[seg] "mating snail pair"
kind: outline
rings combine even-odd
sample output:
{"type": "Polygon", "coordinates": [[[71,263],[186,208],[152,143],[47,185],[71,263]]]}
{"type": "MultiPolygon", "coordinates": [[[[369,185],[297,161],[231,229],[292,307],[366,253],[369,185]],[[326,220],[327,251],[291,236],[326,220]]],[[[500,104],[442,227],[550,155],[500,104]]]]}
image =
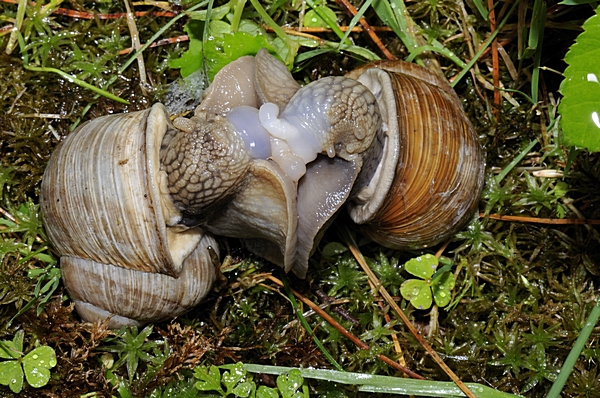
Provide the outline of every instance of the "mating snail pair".
{"type": "Polygon", "coordinates": [[[176,118],[172,123],[162,103],[144,111],[100,117],[83,125],[59,145],[52,156],[42,183],[41,204],[48,236],[60,254],[63,279],[81,317],[89,322],[110,317],[110,327],[164,320],[181,314],[198,304],[210,289],[216,275],[210,249],[219,252],[213,235],[238,238],[252,252],[304,278],[316,242],[343,206],[365,234],[384,246],[401,249],[423,247],[444,241],[464,225],[476,207],[483,182],[483,158],[478,139],[453,90],[442,80],[419,66],[399,61],[379,61],[354,70],[344,77],[325,77],[301,88],[283,65],[263,49],[255,57],[245,56],[228,65],[218,73],[192,118],[176,118]]]}

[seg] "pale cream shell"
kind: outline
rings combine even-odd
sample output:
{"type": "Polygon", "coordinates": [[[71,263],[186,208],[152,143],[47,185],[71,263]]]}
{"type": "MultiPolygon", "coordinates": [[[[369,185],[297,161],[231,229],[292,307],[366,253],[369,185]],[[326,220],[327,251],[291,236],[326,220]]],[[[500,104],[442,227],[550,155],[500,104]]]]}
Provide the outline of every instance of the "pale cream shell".
{"type": "Polygon", "coordinates": [[[188,311],[200,303],[210,290],[215,279],[215,268],[211,260],[209,248],[218,250],[217,242],[207,233],[196,249],[184,262],[182,271],[178,278],[152,272],[145,272],[121,268],[75,257],[61,257],[61,268],[65,285],[75,303],[78,313],[84,320],[93,321],[109,318],[108,328],[118,328],[124,325],[141,325],[147,322],[155,322],[174,318],[188,311]]]}
{"type": "MultiPolygon", "coordinates": [[[[157,320],[169,318],[175,314],[176,301],[188,296],[204,297],[214,280],[214,269],[206,253],[199,253],[199,244],[205,233],[199,228],[183,230],[175,225],[180,217],[167,192],[164,172],[160,171],[159,153],[162,139],[170,126],[167,113],[162,103],[144,111],[99,117],[83,125],[68,136],[52,155],[43,178],[40,203],[48,236],[61,257],[61,264],[66,285],[77,300],[81,297],[99,307],[129,317],[157,320]],[[145,300],[137,286],[130,292],[125,287],[135,284],[143,287],[143,291],[165,301],[163,315],[153,312],[161,306],[150,300],[145,300]],[[106,289],[113,298],[105,303],[100,298],[93,300],[82,293],[80,289],[88,289],[97,293],[106,289]],[[183,273],[193,274],[193,282],[175,279],[183,273]],[[189,269],[184,271],[184,262],[200,261],[202,264],[188,264],[189,269]],[[133,282],[134,274],[143,275],[139,281],[133,282]],[[140,306],[153,315],[145,315],[139,310],[140,306]],[[93,270],[87,268],[91,263],[95,264],[93,270]],[[165,275],[173,280],[166,282],[165,275]],[[128,269],[135,273],[123,273],[128,269]],[[104,276],[100,277],[100,267],[104,276]]],[[[217,243],[211,240],[210,245],[218,252],[217,243]]],[[[189,303],[184,303],[183,308],[190,308],[189,303]]]]}

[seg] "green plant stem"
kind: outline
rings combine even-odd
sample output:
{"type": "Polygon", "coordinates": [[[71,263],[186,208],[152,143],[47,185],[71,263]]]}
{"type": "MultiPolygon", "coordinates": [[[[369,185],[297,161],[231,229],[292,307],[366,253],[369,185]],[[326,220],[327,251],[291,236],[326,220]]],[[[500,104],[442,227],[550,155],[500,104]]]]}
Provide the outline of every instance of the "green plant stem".
{"type": "Polygon", "coordinates": [[[263,22],[267,24],[280,39],[284,41],[289,48],[294,50],[288,52],[286,59],[283,60],[285,65],[292,65],[294,56],[297,52],[299,45],[296,41],[290,38],[285,32],[270,16],[258,0],[250,0],[251,3],[260,16],[263,20],[263,22]]]}
{"type": "Polygon", "coordinates": [[[343,43],[347,43],[348,38],[351,33],[352,33],[352,29],[356,26],[360,19],[371,5],[373,0],[367,0],[361,7],[357,13],[352,19],[346,31],[339,44],[340,50],[343,43]]]}
{"type": "Polygon", "coordinates": [[[50,67],[41,67],[29,65],[29,59],[27,51],[25,49],[26,45],[23,37],[19,31],[17,31],[17,38],[21,51],[23,62],[23,68],[30,71],[55,73],[72,83],[73,83],[97,93],[96,98],[101,95],[118,102],[126,104],[129,104],[129,102],[100,88],[99,88],[88,83],[59,69],[50,67]]]}
{"type": "Polygon", "coordinates": [[[50,67],[39,67],[27,65],[22,66],[27,70],[41,72],[48,72],[55,73],[72,83],[76,84],[82,87],[90,90],[98,94],[114,101],[119,102],[125,104],[129,104],[129,102],[117,96],[84,81],[59,69],[54,68],[50,67]]]}
{"type": "Polygon", "coordinates": [[[316,13],[341,40],[345,44],[350,45],[352,44],[346,37],[345,39],[345,34],[341,30],[335,21],[331,20],[328,15],[321,10],[312,0],[306,0],[306,4],[308,4],[316,13]]]}
{"type": "Polygon", "coordinates": [[[246,2],[246,0],[233,0],[233,1],[235,5],[234,10],[234,14],[231,22],[231,26],[232,32],[236,32],[238,30],[242,15],[246,2]]]}
{"type": "MultiPolygon", "coordinates": [[[[412,379],[368,374],[321,369],[298,369],[304,378],[329,381],[349,385],[359,385],[359,391],[434,397],[464,397],[463,393],[454,383],[412,379]]],[[[498,391],[492,388],[477,383],[466,383],[478,398],[513,398],[519,396],[498,391]]],[[[260,373],[277,375],[288,372],[294,368],[276,366],[249,364],[243,364],[246,371],[253,373],[260,373]]]]}
{"type": "Polygon", "coordinates": [[[411,50],[409,56],[404,60],[407,62],[413,62],[414,59],[423,53],[427,51],[436,52],[447,57],[449,59],[456,63],[459,67],[463,68],[467,66],[467,64],[446,48],[442,46],[442,47],[437,46],[433,45],[428,45],[420,46],[411,50]]]}
{"type": "Polygon", "coordinates": [[[541,60],[544,28],[545,26],[546,7],[545,2],[538,0],[536,3],[539,1],[541,10],[539,13],[540,14],[538,24],[538,32],[537,30],[538,37],[536,41],[536,49],[534,57],[534,63],[532,72],[531,85],[531,97],[533,102],[537,104],[538,100],[538,94],[539,80],[541,60]]]}
{"type": "Polygon", "coordinates": [[[317,338],[312,329],[303,315],[301,310],[290,288],[286,277],[285,276],[282,278],[284,285],[285,291],[299,320],[303,326],[312,338],[317,346],[333,366],[339,371],[343,372],[344,370],[340,364],[339,364],[322,344],[320,340],[317,338]]]}
{"type": "Polygon", "coordinates": [[[516,0],[511,7],[504,18],[501,22],[496,29],[484,43],[471,60],[466,66],[454,79],[451,84],[453,88],[468,72],[473,66],[496,37],[508,20],[512,15],[514,11],[520,2],[520,0],[516,0]]]}
{"type": "Polygon", "coordinates": [[[9,38],[9,41],[5,49],[5,54],[11,54],[14,48],[18,41],[20,31],[22,27],[27,6],[27,0],[20,0],[18,6],[17,14],[15,23],[12,31],[9,38]]]}
{"type": "Polygon", "coordinates": [[[499,175],[495,177],[497,183],[500,183],[509,172],[520,162],[533,147],[537,144],[537,140],[532,140],[525,149],[520,152],[518,156],[517,156],[503,169],[499,175]]]}
{"type": "Polygon", "coordinates": [[[546,398],[558,398],[568,378],[572,372],[572,370],[584,347],[592,331],[600,318],[600,299],[597,299],[596,303],[587,319],[585,324],[581,330],[577,339],[563,365],[546,398]]]}

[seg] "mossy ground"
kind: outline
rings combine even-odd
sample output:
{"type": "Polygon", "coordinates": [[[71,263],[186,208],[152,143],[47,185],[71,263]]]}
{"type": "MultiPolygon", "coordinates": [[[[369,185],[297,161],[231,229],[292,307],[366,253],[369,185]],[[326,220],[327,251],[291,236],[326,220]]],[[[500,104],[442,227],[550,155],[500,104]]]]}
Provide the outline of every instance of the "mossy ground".
{"type": "MultiPolygon", "coordinates": [[[[463,381],[483,383],[503,391],[534,397],[544,397],[599,295],[600,273],[600,232],[597,226],[511,222],[476,216],[443,253],[454,262],[456,304],[439,312],[437,327],[431,330],[429,313],[411,308],[403,298],[399,302],[438,353],[463,381]]],[[[10,35],[0,35],[0,185],[2,218],[16,217],[22,227],[10,232],[0,223],[0,324],[5,324],[34,296],[37,279],[28,277],[28,270],[48,267],[48,258],[29,255],[37,250],[49,255],[36,207],[43,170],[51,152],[91,103],[83,120],[110,113],[143,109],[162,98],[168,84],[178,78],[178,71],[167,68],[167,59],[178,57],[186,48],[186,42],[148,49],[143,54],[152,89],[145,92],[139,86],[137,65],[132,64],[108,90],[132,103],[126,106],[107,100],[52,73],[26,71],[17,47],[10,55],[5,53],[10,35]]],[[[222,261],[231,262],[222,281],[199,307],[175,321],[155,325],[142,351],[150,352],[149,360],[141,360],[135,375],[128,375],[126,366],[111,369],[115,375],[129,380],[133,395],[142,397],[170,383],[185,386],[194,366],[237,362],[271,364],[298,367],[332,367],[299,322],[284,291],[264,277],[265,272],[284,279],[282,272],[258,260],[231,241],[223,242],[222,261]]],[[[565,179],[533,177],[533,171],[566,169],[570,149],[562,144],[556,111],[561,77],[551,70],[541,70],[539,103],[532,105],[521,93],[505,92],[514,101],[493,105],[493,92],[481,82],[492,82],[492,61],[488,52],[476,65],[480,80],[469,73],[455,88],[478,132],[486,154],[486,184],[479,207],[482,213],[533,217],[600,220],[600,156],[582,151],[577,154],[565,179]],[[539,142],[509,174],[497,183],[495,177],[533,140],[539,142]]],[[[346,371],[399,375],[375,357],[381,353],[397,360],[392,334],[398,340],[407,367],[432,380],[448,380],[399,321],[385,322],[388,307],[371,292],[367,279],[349,253],[322,252],[329,242],[342,242],[334,226],[326,235],[313,258],[306,281],[288,276],[292,287],[320,304],[325,296],[340,302],[327,308],[335,319],[372,347],[362,351],[314,313],[305,313],[311,328],[346,371]]],[[[20,396],[74,397],[96,392],[98,396],[119,395],[107,378],[107,367],[125,354],[105,349],[124,337],[97,325],[81,324],[61,284],[38,316],[35,305],[0,331],[0,340],[10,340],[17,329],[25,330],[27,351],[35,344],[49,345],[56,350],[58,363],[47,386],[39,389],[26,388],[20,396]]],[[[116,54],[131,45],[125,19],[84,19],[51,13],[59,4],[44,9],[30,5],[24,34],[31,63],[62,69],[99,87],[115,74],[128,56],[116,54]]],[[[469,40],[477,47],[490,32],[490,26],[468,1],[408,1],[408,9],[418,25],[465,61],[469,61],[469,40]]],[[[590,6],[565,7],[549,1],[541,65],[561,71],[563,57],[584,19],[592,14],[590,6]]],[[[499,73],[501,86],[531,95],[532,57],[518,58],[518,31],[530,20],[533,1],[521,0],[522,22],[514,14],[498,37],[518,75],[512,76],[501,58],[499,73]]],[[[600,330],[596,326],[563,392],[564,397],[600,397],[600,330]]],[[[358,232],[359,246],[390,293],[400,297],[399,286],[409,275],[402,269],[405,261],[424,252],[397,252],[369,243],[358,232]]],[[[331,53],[302,64],[294,75],[300,82],[350,70],[361,61],[343,53],[331,53]]],[[[122,2],[63,1],[60,8],[103,14],[125,12],[122,2]]],[[[266,5],[279,25],[297,23],[297,5],[281,1],[266,5]]],[[[170,19],[149,14],[136,19],[142,44],[170,19]]],[[[311,383],[317,396],[361,395],[343,387],[311,383]]],[[[383,43],[400,59],[409,54],[394,33],[379,33],[383,43]]],[[[0,8],[2,25],[10,24],[18,5],[2,1],[0,8]]],[[[357,45],[378,51],[364,33],[350,35],[357,45]]],[[[450,77],[459,72],[455,65],[439,57],[443,72],[450,77]]],[[[171,37],[183,34],[184,18],[162,36],[171,37]]],[[[499,21],[512,3],[499,2],[496,7],[499,21]]],[[[382,25],[371,10],[365,16],[372,26],[382,25]]],[[[348,25],[350,18],[330,4],[338,12],[340,25],[348,25]]],[[[0,385],[0,396],[10,396],[10,390],[0,385]]],[[[324,32],[320,37],[335,40],[333,35],[324,32]]],[[[135,10],[152,10],[143,4],[135,10]]],[[[255,15],[247,5],[248,19],[255,15]]],[[[263,383],[274,382],[265,375],[263,383]]]]}

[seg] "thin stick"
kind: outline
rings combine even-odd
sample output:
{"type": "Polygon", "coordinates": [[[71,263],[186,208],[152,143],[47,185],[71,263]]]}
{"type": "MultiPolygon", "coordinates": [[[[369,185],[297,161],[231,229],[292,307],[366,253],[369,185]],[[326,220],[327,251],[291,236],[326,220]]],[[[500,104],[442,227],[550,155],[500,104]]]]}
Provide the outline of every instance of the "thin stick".
{"type": "MultiPolygon", "coordinates": [[[[57,8],[51,13],[53,14],[62,15],[74,18],[91,20],[96,18],[101,19],[116,19],[126,17],[126,13],[119,13],[101,14],[89,12],[84,12],[63,8],[57,8]]],[[[154,11],[150,12],[144,11],[138,11],[133,14],[137,17],[142,17],[146,15],[151,15],[157,17],[173,17],[177,15],[176,13],[165,11],[154,11]]],[[[13,4],[17,4],[20,0],[0,0],[0,2],[13,4]]],[[[36,2],[29,2],[30,6],[35,6],[36,2]]]]}
{"type": "MultiPolygon", "coordinates": [[[[124,0],[125,5],[127,12],[127,22],[131,37],[132,46],[137,52],[141,47],[139,36],[139,32],[132,12],[129,4],[129,0],[124,0]]],[[[144,95],[148,95],[147,94],[145,89],[147,84],[146,75],[145,63],[144,62],[143,53],[140,52],[137,57],[138,66],[139,70],[140,82],[140,86],[144,95]]]]}
{"type": "MultiPolygon", "coordinates": [[[[500,91],[497,89],[500,85],[499,69],[498,42],[495,37],[491,44],[492,60],[493,74],[494,96],[494,105],[501,105],[501,98],[500,91]]],[[[494,7],[493,0],[488,0],[488,4],[489,14],[488,14],[490,25],[490,31],[493,32],[496,30],[496,20],[494,7]]],[[[494,113],[497,117],[497,109],[494,109],[494,113]]]]}
{"type": "MultiPolygon", "coordinates": [[[[293,294],[300,300],[311,308],[311,309],[317,313],[329,323],[355,344],[362,349],[366,350],[370,349],[368,345],[349,332],[333,318],[319,307],[319,306],[293,289],[290,289],[293,294]]],[[[389,365],[415,379],[425,379],[424,377],[416,373],[379,353],[378,358],[389,365]]],[[[271,275],[266,275],[266,278],[282,287],[284,286],[283,282],[277,278],[271,275]]]]}
{"type": "MultiPolygon", "coordinates": [[[[182,35],[174,37],[159,40],[149,45],[148,48],[152,48],[165,45],[189,41],[189,36],[187,35],[182,35]]],[[[125,55],[130,53],[134,50],[132,48],[128,48],[122,50],[118,52],[118,55],[125,55]]]]}
{"type": "MultiPolygon", "coordinates": [[[[293,29],[300,32],[311,33],[329,33],[333,31],[329,28],[321,27],[303,27],[301,28],[295,28],[293,29]]],[[[369,26],[372,31],[379,32],[392,32],[392,29],[386,26],[369,26]]],[[[351,29],[351,32],[358,33],[366,31],[366,29],[360,26],[356,26],[351,29]]],[[[339,28],[342,32],[346,32],[349,28],[349,26],[339,26],[339,28]]],[[[286,30],[286,28],[283,29],[286,30]]]]}
{"type": "Polygon", "coordinates": [[[367,264],[362,254],[358,249],[350,233],[346,230],[345,234],[347,239],[349,248],[356,259],[377,289],[376,289],[386,300],[391,307],[397,314],[408,329],[424,348],[431,357],[444,371],[468,398],[477,398],[474,394],[442,360],[425,339],[422,337],[408,318],[396,303],[367,264]]]}
{"type": "MultiPolygon", "coordinates": [[[[365,19],[362,17],[358,20],[372,40],[382,52],[388,60],[395,60],[397,57],[393,56],[381,41],[375,32],[371,28],[365,19]]],[[[338,4],[344,7],[354,16],[356,16],[358,11],[348,0],[337,0],[338,4]]]]}
{"type": "Polygon", "coordinates": [[[514,222],[529,223],[547,224],[558,225],[600,225],[600,220],[588,219],[566,219],[546,218],[542,218],[522,216],[501,215],[497,214],[491,214],[486,216],[484,213],[480,213],[479,216],[481,218],[486,218],[502,221],[514,222]]]}

